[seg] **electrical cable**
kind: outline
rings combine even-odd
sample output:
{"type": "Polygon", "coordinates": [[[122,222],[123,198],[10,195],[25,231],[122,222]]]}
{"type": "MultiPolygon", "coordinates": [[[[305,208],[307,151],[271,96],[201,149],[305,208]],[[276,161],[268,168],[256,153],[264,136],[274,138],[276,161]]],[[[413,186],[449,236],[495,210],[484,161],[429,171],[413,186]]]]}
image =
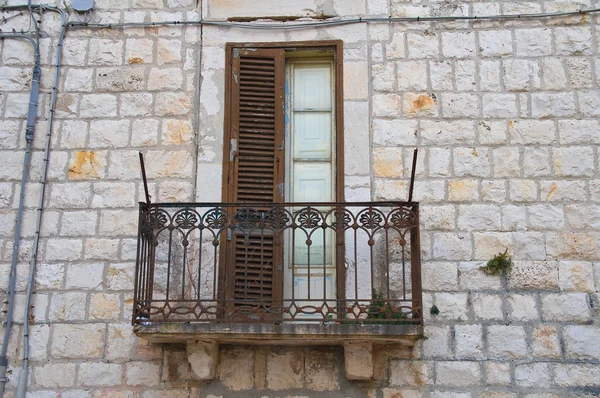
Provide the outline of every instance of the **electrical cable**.
{"type": "Polygon", "coordinates": [[[68,27],[79,28],[106,28],[135,27],[149,27],[179,25],[204,25],[211,26],[232,27],[245,29],[282,30],[337,26],[353,24],[367,23],[394,22],[445,22],[449,21],[514,20],[536,19],[558,17],[581,15],[600,12],[600,8],[566,12],[521,14],[497,15],[475,16],[454,16],[394,17],[384,18],[380,17],[364,18],[341,19],[313,22],[279,23],[268,22],[262,23],[223,21],[197,20],[199,21],[173,21],[151,22],[104,23],[94,23],[70,22],[68,27]]]}

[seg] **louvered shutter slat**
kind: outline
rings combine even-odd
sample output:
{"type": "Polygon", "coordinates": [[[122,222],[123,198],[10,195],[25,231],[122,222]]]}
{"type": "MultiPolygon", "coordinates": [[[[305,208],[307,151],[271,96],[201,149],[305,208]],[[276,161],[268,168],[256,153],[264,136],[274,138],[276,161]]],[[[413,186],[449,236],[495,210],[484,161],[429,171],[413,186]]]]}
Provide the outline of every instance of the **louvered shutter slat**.
{"type": "MultiPolygon", "coordinates": [[[[232,88],[231,135],[237,142],[237,155],[234,160],[232,179],[232,191],[229,197],[236,203],[253,203],[253,208],[264,210],[270,208],[270,204],[283,201],[283,194],[278,186],[283,182],[284,92],[284,51],[279,49],[245,49],[234,51],[232,66],[232,88]]],[[[255,230],[250,237],[241,232],[235,233],[229,246],[228,268],[230,266],[227,298],[232,299],[234,306],[245,305],[262,305],[268,307],[281,299],[281,276],[276,264],[280,264],[283,255],[281,245],[274,245],[274,238],[270,231],[263,231],[262,236],[255,230]]]]}

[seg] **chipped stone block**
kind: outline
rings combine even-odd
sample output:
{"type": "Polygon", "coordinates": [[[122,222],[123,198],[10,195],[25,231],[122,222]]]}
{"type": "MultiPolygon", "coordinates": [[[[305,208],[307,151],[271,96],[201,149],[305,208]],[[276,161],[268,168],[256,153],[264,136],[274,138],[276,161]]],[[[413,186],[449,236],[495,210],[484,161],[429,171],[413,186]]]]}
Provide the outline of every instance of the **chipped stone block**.
{"type": "Polygon", "coordinates": [[[211,380],[215,378],[218,361],[218,343],[214,341],[209,342],[195,341],[191,341],[186,345],[187,359],[190,365],[190,373],[193,379],[198,380],[211,380]]]}
{"type": "Polygon", "coordinates": [[[373,348],[371,343],[355,343],[347,342],[344,346],[344,364],[346,378],[349,380],[369,380],[374,376],[373,369],[373,348]]]}

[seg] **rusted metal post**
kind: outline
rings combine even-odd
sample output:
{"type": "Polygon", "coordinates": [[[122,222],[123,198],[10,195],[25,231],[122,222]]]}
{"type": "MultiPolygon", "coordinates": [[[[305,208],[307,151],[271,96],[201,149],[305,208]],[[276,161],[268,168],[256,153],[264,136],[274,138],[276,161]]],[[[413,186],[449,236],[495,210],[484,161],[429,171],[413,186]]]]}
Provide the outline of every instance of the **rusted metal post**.
{"type": "Polygon", "coordinates": [[[140,163],[143,182],[146,200],[146,203],[149,204],[151,203],[148,187],[146,173],[144,160],[142,152],[140,150],[139,155],[140,163]]]}
{"type": "Polygon", "coordinates": [[[413,193],[415,176],[416,172],[417,160],[418,152],[418,148],[415,148],[413,156],[412,168],[411,175],[409,190],[408,203],[412,202],[413,193]]]}

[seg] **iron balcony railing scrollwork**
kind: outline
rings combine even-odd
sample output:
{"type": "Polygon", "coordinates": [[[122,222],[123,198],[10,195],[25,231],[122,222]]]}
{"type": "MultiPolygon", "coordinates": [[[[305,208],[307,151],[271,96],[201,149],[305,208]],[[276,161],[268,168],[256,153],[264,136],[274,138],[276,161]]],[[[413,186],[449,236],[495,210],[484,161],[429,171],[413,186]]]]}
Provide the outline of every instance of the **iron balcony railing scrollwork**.
{"type": "Polygon", "coordinates": [[[419,231],[419,204],[412,202],[367,202],[363,203],[309,203],[245,204],[176,203],[140,204],[138,247],[135,277],[133,324],[143,325],[168,322],[222,323],[264,323],[383,324],[400,324],[421,325],[423,320],[419,231]]]}

